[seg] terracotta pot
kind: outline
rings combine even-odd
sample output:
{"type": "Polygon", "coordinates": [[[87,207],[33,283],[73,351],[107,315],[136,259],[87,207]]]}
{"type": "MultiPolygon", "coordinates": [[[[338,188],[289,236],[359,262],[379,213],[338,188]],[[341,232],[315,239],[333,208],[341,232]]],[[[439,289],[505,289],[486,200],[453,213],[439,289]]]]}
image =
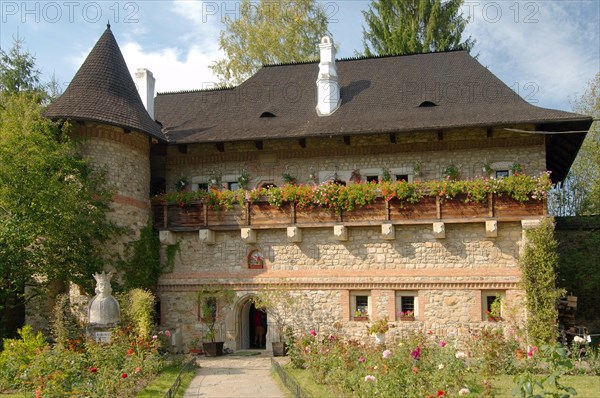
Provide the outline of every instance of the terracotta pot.
{"type": "Polygon", "coordinates": [[[415,317],[413,316],[402,316],[401,315],[400,320],[406,322],[411,322],[415,320],[415,317]]]}
{"type": "Polygon", "coordinates": [[[356,316],[352,318],[354,319],[352,320],[357,321],[367,321],[369,320],[368,316],[356,316]]]}

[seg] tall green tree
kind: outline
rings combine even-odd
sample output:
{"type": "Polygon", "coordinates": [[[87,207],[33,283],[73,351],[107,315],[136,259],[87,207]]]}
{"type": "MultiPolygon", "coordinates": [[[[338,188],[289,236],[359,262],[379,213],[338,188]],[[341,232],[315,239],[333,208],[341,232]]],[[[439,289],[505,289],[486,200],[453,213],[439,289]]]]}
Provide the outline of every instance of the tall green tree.
{"type": "Polygon", "coordinates": [[[573,110],[578,113],[592,116],[594,120],[564,183],[553,190],[549,197],[549,209],[552,214],[564,216],[573,215],[600,215],[600,126],[598,122],[600,118],[600,72],[591,80],[586,91],[574,104],[573,110]]]}
{"type": "Polygon", "coordinates": [[[115,229],[105,218],[112,192],[106,188],[104,175],[95,171],[86,161],[79,157],[65,130],[41,115],[40,97],[37,93],[20,92],[10,95],[2,95],[0,110],[0,207],[0,335],[6,334],[7,319],[14,305],[23,304],[25,287],[43,288],[54,282],[74,282],[81,286],[91,288],[90,275],[102,269],[104,260],[102,245],[110,239],[115,229]]]}
{"type": "Polygon", "coordinates": [[[366,24],[363,28],[363,36],[364,52],[366,56],[415,53],[420,53],[458,49],[463,49],[470,51],[475,42],[470,37],[462,41],[462,34],[468,22],[462,15],[460,8],[464,0],[450,0],[446,1],[438,0],[373,0],[368,10],[363,12],[366,24]]]}
{"type": "Polygon", "coordinates": [[[15,93],[25,91],[39,91],[43,88],[40,82],[40,76],[41,72],[36,68],[35,61],[35,57],[23,48],[24,40],[17,35],[13,37],[13,47],[7,52],[0,49],[0,92],[5,93],[15,93]]]}
{"type": "Polygon", "coordinates": [[[235,19],[228,17],[224,20],[225,28],[220,34],[219,43],[221,49],[226,54],[224,58],[213,63],[210,67],[218,77],[221,85],[236,85],[242,82],[252,75],[264,64],[297,62],[309,60],[318,57],[318,50],[317,46],[322,36],[327,33],[327,18],[324,8],[314,0],[262,0],[255,2],[248,0],[243,0],[240,6],[240,13],[235,19]]]}

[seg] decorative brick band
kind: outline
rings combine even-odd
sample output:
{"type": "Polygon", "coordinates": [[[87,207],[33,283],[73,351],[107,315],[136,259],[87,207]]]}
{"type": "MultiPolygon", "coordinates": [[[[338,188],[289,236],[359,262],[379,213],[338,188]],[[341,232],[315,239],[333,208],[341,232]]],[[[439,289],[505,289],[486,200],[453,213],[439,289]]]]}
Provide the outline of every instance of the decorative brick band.
{"type": "Polygon", "coordinates": [[[112,201],[115,203],[127,205],[139,208],[145,210],[149,209],[150,205],[149,201],[144,201],[126,196],[117,194],[116,194],[112,196],[112,201]]]}
{"type": "MultiPolygon", "coordinates": [[[[468,281],[464,282],[387,282],[377,283],[373,282],[341,283],[296,283],[276,284],[277,289],[283,287],[293,290],[513,290],[519,288],[519,282],[481,282],[468,281]]],[[[158,292],[187,292],[197,290],[204,286],[209,286],[214,284],[205,283],[191,283],[187,284],[158,284],[158,292]]],[[[267,282],[263,283],[233,283],[224,285],[233,290],[259,290],[267,288],[273,288],[273,284],[267,282]]],[[[215,284],[222,285],[220,282],[215,284]]]]}
{"type": "Polygon", "coordinates": [[[89,137],[104,139],[114,142],[117,142],[136,149],[144,153],[149,154],[149,150],[150,146],[149,139],[145,134],[135,131],[133,131],[126,133],[124,129],[119,127],[108,125],[88,122],[83,125],[79,124],[76,124],[71,135],[74,138],[91,138],[89,137]]]}

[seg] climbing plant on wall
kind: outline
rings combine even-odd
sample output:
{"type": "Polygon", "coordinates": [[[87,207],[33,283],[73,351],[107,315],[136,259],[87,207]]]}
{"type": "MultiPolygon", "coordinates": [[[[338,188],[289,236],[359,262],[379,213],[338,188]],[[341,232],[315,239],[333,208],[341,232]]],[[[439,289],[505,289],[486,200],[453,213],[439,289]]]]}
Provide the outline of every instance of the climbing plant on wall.
{"type": "Polygon", "coordinates": [[[563,290],[556,287],[556,271],[558,264],[557,242],[554,236],[554,218],[544,218],[538,227],[526,231],[526,240],[522,256],[519,263],[522,273],[522,282],[526,295],[526,303],[528,315],[527,327],[530,343],[538,345],[552,344],[556,341],[557,335],[556,323],[558,316],[557,301],[564,294],[563,290]]]}
{"type": "Polygon", "coordinates": [[[119,270],[123,272],[124,287],[127,289],[139,288],[144,289],[154,289],[162,272],[171,272],[175,255],[179,250],[179,243],[167,246],[166,251],[166,260],[164,266],[161,264],[160,251],[160,243],[158,232],[154,230],[149,221],[148,225],[141,229],[139,239],[131,242],[126,246],[125,257],[120,263],[119,270]]]}

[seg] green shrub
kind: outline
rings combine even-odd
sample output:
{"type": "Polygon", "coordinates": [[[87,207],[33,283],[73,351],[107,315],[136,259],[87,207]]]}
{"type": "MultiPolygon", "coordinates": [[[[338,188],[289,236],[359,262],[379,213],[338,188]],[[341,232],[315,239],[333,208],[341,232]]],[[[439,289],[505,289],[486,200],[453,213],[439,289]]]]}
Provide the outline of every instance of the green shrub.
{"type": "Polygon", "coordinates": [[[11,389],[19,389],[22,385],[22,374],[27,371],[27,367],[38,357],[48,346],[40,331],[36,335],[30,325],[26,325],[22,329],[18,329],[19,339],[4,339],[3,350],[0,354],[0,391],[11,389]]]}

